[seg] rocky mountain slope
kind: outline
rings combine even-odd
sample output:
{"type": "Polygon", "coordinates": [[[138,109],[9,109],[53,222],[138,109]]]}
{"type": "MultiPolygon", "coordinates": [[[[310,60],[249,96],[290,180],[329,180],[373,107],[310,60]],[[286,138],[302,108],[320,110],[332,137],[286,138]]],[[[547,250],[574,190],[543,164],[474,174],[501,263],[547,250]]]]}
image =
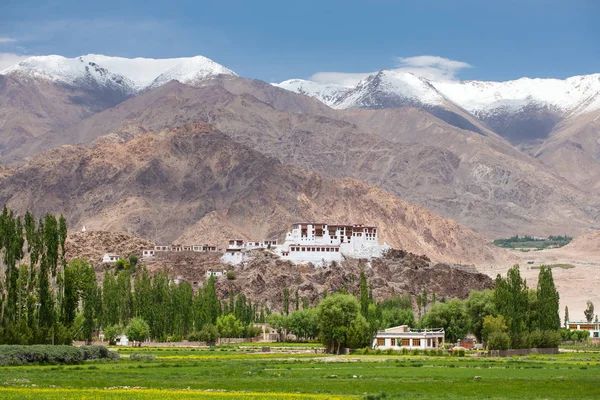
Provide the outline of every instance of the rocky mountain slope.
{"type": "Polygon", "coordinates": [[[527,155],[520,152],[493,133],[484,135],[471,131],[461,130],[418,108],[371,110],[332,110],[314,99],[276,88],[263,82],[237,78],[216,78],[196,87],[173,82],[128,100],[111,109],[93,116],[58,135],[47,135],[45,148],[67,143],[90,143],[100,136],[132,127],[154,133],[191,122],[209,122],[234,139],[282,162],[334,178],[353,177],[381,187],[408,201],[422,205],[443,216],[451,218],[478,230],[491,238],[527,232],[535,225],[537,233],[552,234],[557,231],[577,234],[594,224],[598,217],[597,204],[584,193],[548,172],[546,166],[527,155]]]}
{"type": "Polygon", "coordinates": [[[600,192],[600,111],[596,111],[569,118],[559,123],[550,134],[549,138],[536,148],[535,157],[542,161],[554,172],[582,188],[591,192],[600,192]]]}
{"type": "Polygon", "coordinates": [[[494,247],[482,236],[451,220],[442,218],[421,207],[406,203],[390,193],[354,179],[332,179],[282,164],[232,140],[209,125],[196,124],[167,131],[162,135],[130,134],[133,138],[123,143],[117,140],[101,141],[89,148],[65,146],[43,152],[26,164],[0,179],[0,201],[19,211],[29,209],[38,214],[51,212],[68,214],[70,226],[84,225],[91,230],[121,231],[161,243],[186,242],[223,244],[224,239],[233,235],[257,239],[277,237],[281,238],[292,222],[302,220],[374,224],[380,227],[381,239],[396,247],[420,254],[426,254],[436,261],[485,264],[505,263],[504,252],[494,247]]]}

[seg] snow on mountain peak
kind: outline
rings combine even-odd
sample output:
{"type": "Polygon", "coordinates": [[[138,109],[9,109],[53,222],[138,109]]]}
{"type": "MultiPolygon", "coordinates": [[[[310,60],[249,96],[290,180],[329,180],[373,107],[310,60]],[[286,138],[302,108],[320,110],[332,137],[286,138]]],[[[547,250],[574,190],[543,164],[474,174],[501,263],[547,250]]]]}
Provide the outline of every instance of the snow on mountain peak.
{"type": "Polygon", "coordinates": [[[81,57],[73,58],[67,58],[56,55],[51,55],[47,56],[36,56],[28,58],[11,67],[0,72],[0,74],[7,75],[17,75],[29,79],[44,79],[69,86],[85,87],[89,88],[93,86],[105,86],[119,89],[127,93],[131,94],[135,92],[135,85],[132,81],[125,77],[112,72],[100,65],[92,61],[85,60],[81,57]]]}
{"type": "Polygon", "coordinates": [[[493,113],[497,110],[515,111],[533,104],[540,106],[550,107],[559,110],[566,116],[579,114],[600,109],[600,74],[577,76],[562,80],[558,79],[539,79],[523,78],[511,81],[499,82],[466,81],[462,82],[437,82],[432,84],[449,99],[472,113],[483,114],[493,113]]]}
{"type": "Polygon", "coordinates": [[[333,84],[323,84],[309,80],[297,79],[291,79],[278,84],[276,83],[272,84],[277,87],[316,98],[330,107],[334,107],[337,102],[349,91],[353,88],[344,87],[344,86],[333,84]]]}
{"type": "Polygon", "coordinates": [[[89,54],[74,58],[67,58],[55,55],[31,57],[3,71],[0,74],[18,74],[23,77],[45,79],[55,82],[72,86],[77,86],[83,83],[105,85],[122,85],[127,92],[135,93],[139,92],[148,87],[157,87],[174,79],[187,84],[194,84],[204,79],[221,74],[237,76],[233,71],[203,56],[199,56],[184,58],[161,59],[112,57],[103,55],[89,54]]]}
{"type": "Polygon", "coordinates": [[[164,72],[155,79],[149,87],[154,88],[162,85],[172,80],[176,80],[185,84],[195,84],[202,80],[219,75],[223,75],[238,76],[235,72],[203,56],[197,56],[195,57],[182,59],[180,62],[164,72]]]}

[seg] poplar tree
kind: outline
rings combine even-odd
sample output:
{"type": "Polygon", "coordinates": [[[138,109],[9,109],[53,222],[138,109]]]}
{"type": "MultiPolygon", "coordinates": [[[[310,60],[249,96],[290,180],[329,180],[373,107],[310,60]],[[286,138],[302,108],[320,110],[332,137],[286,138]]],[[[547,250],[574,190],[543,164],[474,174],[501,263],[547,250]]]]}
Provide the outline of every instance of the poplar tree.
{"type": "Polygon", "coordinates": [[[569,315],[569,313],[568,306],[565,306],[565,311],[564,324],[564,328],[567,329],[568,329],[569,315]]]}
{"type": "Polygon", "coordinates": [[[527,327],[526,323],[528,310],[528,291],[526,283],[520,276],[519,266],[515,265],[508,271],[506,279],[499,275],[496,278],[496,285],[494,293],[494,302],[497,312],[505,317],[510,331],[514,335],[525,331],[527,327]]]}
{"type": "Polygon", "coordinates": [[[284,315],[289,315],[289,292],[288,288],[284,288],[283,291],[283,312],[286,314],[284,315]]]}
{"type": "Polygon", "coordinates": [[[540,330],[558,330],[560,327],[559,304],[559,294],[555,286],[551,268],[547,266],[541,266],[538,278],[537,292],[538,306],[538,326],[540,330]]]}
{"type": "Polygon", "coordinates": [[[361,313],[366,319],[368,316],[368,309],[370,301],[368,285],[364,269],[361,269],[360,276],[360,286],[359,296],[360,303],[361,313]]]}

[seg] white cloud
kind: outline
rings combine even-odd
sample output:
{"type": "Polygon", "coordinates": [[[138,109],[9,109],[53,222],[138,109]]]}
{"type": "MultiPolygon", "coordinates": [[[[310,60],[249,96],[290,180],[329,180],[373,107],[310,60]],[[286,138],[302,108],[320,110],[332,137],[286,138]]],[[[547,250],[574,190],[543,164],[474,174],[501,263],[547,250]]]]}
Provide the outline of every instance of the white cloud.
{"type": "Polygon", "coordinates": [[[457,80],[457,75],[462,69],[471,68],[471,65],[465,62],[453,60],[437,56],[431,56],[425,55],[423,56],[418,56],[405,58],[401,57],[396,57],[397,65],[396,71],[410,72],[416,75],[431,80],[436,81],[457,80]]]}
{"type": "MultiPolygon", "coordinates": [[[[408,72],[421,77],[434,81],[439,81],[458,80],[457,75],[461,70],[473,67],[465,62],[453,60],[437,56],[422,55],[424,56],[406,57],[408,58],[400,57],[395,58],[396,66],[392,71],[403,72],[408,72]]],[[[323,84],[333,84],[348,87],[354,86],[361,80],[377,72],[357,73],[335,72],[319,72],[310,76],[308,80],[323,84]]]]}
{"type": "Polygon", "coordinates": [[[30,56],[14,54],[15,53],[0,53],[0,73],[4,70],[24,60],[25,59],[30,57],[30,56]]]}
{"type": "Polygon", "coordinates": [[[0,35],[0,44],[5,43],[12,43],[17,41],[18,40],[8,37],[1,37],[0,35]]]}

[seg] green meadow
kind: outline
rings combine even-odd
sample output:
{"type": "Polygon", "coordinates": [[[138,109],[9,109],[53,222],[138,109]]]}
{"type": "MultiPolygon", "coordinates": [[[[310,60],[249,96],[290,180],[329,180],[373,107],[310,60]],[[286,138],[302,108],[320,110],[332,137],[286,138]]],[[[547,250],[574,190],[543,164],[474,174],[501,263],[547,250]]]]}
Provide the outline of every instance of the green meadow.
{"type": "Polygon", "coordinates": [[[584,352],[504,358],[432,356],[372,355],[333,356],[313,353],[289,354],[251,352],[249,347],[224,346],[216,349],[182,349],[164,348],[120,349],[121,359],[113,361],[102,360],[73,365],[26,365],[0,368],[0,398],[5,399],[184,399],[193,398],[232,399],[236,398],[265,399],[293,398],[298,399],[355,398],[456,399],[500,399],[504,398],[525,399],[595,399],[600,398],[600,354],[584,352]],[[134,360],[131,354],[144,355],[143,360],[134,360]]]}

